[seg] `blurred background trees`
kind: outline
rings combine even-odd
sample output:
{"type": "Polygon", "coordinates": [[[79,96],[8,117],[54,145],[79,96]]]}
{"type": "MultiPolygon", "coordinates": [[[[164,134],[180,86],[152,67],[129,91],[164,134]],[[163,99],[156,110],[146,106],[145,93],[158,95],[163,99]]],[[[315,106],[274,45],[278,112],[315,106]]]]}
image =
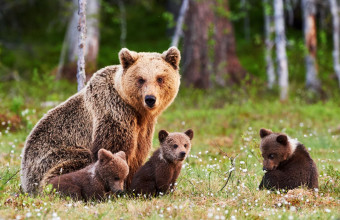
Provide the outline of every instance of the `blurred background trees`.
{"type": "MultiPolygon", "coordinates": [[[[280,99],[284,101],[289,97],[288,88],[291,83],[303,89],[307,88],[311,93],[321,97],[331,88],[337,88],[340,84],[339,43],[339,21],[337,0],[201,0],[126,0],[87,0],[87,36],[85,46],[86,74],[88,78],[99,68],[118,63],[118,52],[122,46],[137,51],[154,51],[161,52],[167,49],[170,44],[177,44],[182,52],[181,70],[184,84],[202,89],[212,89],[217,87],[244,86],[249,85],[258,80],[272,92],[280,91],[280,99]]],[[[10,80],[29,80],[35,70],[41,74],[54,76],[58,80],[65,79],[76,81],[78,7],[78,0],[45,1],[31,0],[0,0],[0,81],[6,83],[10,80]]]]}

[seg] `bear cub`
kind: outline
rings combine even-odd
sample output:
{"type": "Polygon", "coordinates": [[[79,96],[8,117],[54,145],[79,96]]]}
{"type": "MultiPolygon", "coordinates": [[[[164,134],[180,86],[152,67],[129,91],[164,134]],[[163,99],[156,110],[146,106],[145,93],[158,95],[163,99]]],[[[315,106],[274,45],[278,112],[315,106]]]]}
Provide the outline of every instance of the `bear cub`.
{"type": "Polygon", "coordinates": [[[121,151],[114,154],[102,148],[98,153],[98,161],[80,170],[73,172],[54,177],[49,182],[49,184],[64,196],[69,196],[74,199],[81,199],[87,201],[91,199],[103,199],[107,195],[123,192],[124,182],[129,173],[129,169],[126,158],[125,152],[121,151]]]}
{"type": "Polygon", "coordinates": [[[263,159],[263,170],[267,171],[263,177],[259,187],[261,189],[265,188],[270,189],[285,189],[287,190],[296,188],[304,185],[311,189],[318,188],[318,174],[316,165],[310,156],[304,145],[286,135],[287,134],[275,133],[266,129],[261,129],[260,132],[261,141],[260,148],[263,159]]]}
{"type": "Polygon", "coordinates": [[[177,133],[169,133],[163,129],[159,133],[160,148],[155,151],[151,157],[136,173],[133,178],[131,186],[131,191],[136,195],[144,194],[150,196],[156,196],[162,193],[166,193],[170,190],[174,189],[175,183],[180,173],[182,166],[183,162],[189,153],[191,148],[191,141],[193,137],[193,131],[190,129],[183,133],[175,132],[177,133]]]}

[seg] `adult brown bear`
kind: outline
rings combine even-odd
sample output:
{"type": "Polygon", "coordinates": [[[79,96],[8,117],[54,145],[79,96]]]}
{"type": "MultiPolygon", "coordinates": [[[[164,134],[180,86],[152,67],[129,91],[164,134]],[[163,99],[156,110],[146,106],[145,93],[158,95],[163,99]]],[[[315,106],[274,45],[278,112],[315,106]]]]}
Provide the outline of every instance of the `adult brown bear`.
{"type": "Polygon", "coordinates": [[[43,187],[50,179],[57,175],[68,173],[83,168],[97,159],[98,151],[103,148],[115,153],[119,151],[125,151],[130,171],[126,183],[128,187],[136,170],[141,166],[146,158],[151,147],[155,124],[159,115],[170,105],[176,96],[180,85],[179,65],[180,59],[180,53],[177,48],[171,47],[162,54],[156,53],[137,53],[124,48],[119,52],[120,65],[108,66],[95,73],[88,83],[86,87],[58,106],[48,112],[37,124],[27,138],[22,156],[21,173],[21,179],[22,187],[25,192],[32,193],[38,192],[39,187],[43,187]]]}

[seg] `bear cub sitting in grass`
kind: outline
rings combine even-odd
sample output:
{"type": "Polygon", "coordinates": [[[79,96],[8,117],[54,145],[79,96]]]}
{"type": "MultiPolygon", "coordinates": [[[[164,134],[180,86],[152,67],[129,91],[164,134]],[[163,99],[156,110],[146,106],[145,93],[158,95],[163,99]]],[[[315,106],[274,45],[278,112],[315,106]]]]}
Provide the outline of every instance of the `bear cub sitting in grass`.
{"type": "Polygon", "coordinates": [[[81,199],[87,201],[91,199],[103,199],[107,195],[123,192],[124,182],[129,172],[129,168],[126,159],[126,155],[122,150],[114,154],[102,148],[98,153],[98,161],[80,170],[52,178],[49,182],[61,195],[68,196],[74,199],[81,199]]]}
{"type": "Polygon", "coordinates": [[[263,159],[263,169],[267,171],[263,177],[259,187],[261,189],[265,188],[270,189],[285,189],[287,190],[296,188],[300,186],[305,186],[312,189],[318,188],[318,174],[316,165],[310,156],[304,145],[295,140],[288,137],[287,135],[279,133],[273,133],[272,131],[265,129],[260,130],[261,143],[260,147],[263,159]]]}
{"type": "Polygon", "coordinates": [[[189,153],[191,148],[191,141],[193,137],[193,131],[190,129],[183,133],[175,132],[177,133],[169,133],[163,129],[159,133],[160,148],[154,152],[150,159],[137,171],[133,178],[131,188],[132,192],[136,195],[140,195],[142,194],[150,196],[156,196],[174,189],[175,183],[180,173],[182,166],[183,162],[189,153]]]}

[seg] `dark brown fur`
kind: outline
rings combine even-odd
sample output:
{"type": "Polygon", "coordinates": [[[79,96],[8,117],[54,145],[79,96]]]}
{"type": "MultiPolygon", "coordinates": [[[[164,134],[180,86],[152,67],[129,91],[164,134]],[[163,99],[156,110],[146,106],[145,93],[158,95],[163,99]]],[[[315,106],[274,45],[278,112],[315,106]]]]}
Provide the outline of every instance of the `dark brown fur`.
{"type": "Polygon", "coordinates": [[[128,187],[133,175],[145,160],[151,148],[154,129],[157,118],[172,102],[177,94],[180,83],[178,68],[174,69],[174,58],[178,58],[175,63],[179,64],[180,54],[177,48],[172,47],[162,54],[156,53],[137,53],[123,48],[119,55],[121,65],[111,66],[106,67],[96,72],[87,84],[85,88],[55,108],[49,111],[37,124],[26,139],[21,166],[21,182],[24,192],[35,193],[54,177],[60,174],[60,170],[64,174],[81,169],[97,160],[98,151],[103,148],[112,152],[125,151],[130,171],[125,185],[128,187]],[[152,95],[157,99],[154,107],[148,107],[145,102],[146,95],[152,95]],[[143,84],[139,83],[141,79],[145,80],[143,84]]]}
{"type": "Polygon", "coordinates": [[[111,152],[101,149],[98,154],[99,160],[96,162],[78,171],[73,172],[54,177],[48,183],[52,185],[61,195],[72,197],[74,199],[81,199],[87,201],[91,199],[104,199],[108,195],[118,193],[124,190],[123,189],[124,181],[128,174],[129,170],[126,160],[126,156],[123,150],[113,155],[111,152]]]}
{"type": "Polygon", "coordinates": [[[287,135],[279,133],[274,133],[266,129],[261,129],[260,133],[261,139],[261,147],[262,155],[264,159],[263,164],[263,169],[267,171],[263,177],[259,187],[261,189],[265,188],[270,189],[293,189],[301,186],[305,186],[312,189],[314,188],[318,188],[318,174],[316,166],[305,147],[305,146],[295,140],[290,139],[287,135]]]}
{"type": "Polygon", "coordinates": [[[175,184],[178,177],[180,173],[182,166],[184,160],[189,153],[191,148],[191,143],[190,141],[193,137],[193,131],[189,130],[184,133],[170,133],[170,134],[163,130],[159,131],[159,140],[161,145],[159,149],[155,151],[151,157],[136,173],[133,178],[131,186],[132,193],[136,195],[143,194],[155,196],[161,193],[167,193],[170,189],[174,189],[175,184]],[[174,147],[175,144],[178,147],[174,147]]]}

